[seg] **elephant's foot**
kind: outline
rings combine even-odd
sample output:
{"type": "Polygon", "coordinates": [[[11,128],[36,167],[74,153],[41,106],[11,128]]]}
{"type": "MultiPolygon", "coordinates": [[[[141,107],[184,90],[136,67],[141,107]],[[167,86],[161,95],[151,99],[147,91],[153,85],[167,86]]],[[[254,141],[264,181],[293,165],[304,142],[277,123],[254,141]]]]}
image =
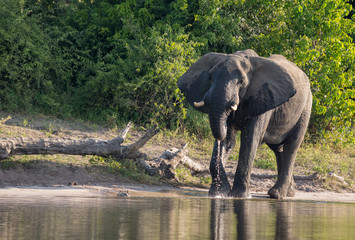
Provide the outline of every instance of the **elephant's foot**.
{"type": "Polygon", "coordinates": [[[230,193],[230,188],[229,184],[216,184],[212,183],[211,187],[210,187],[208,195],[210,196],[208,197],[228,197],[230,193]]]}
{"type": "Polygon", "coordinates": [[[283,199],[286,195],[286,193],[282,194],[280,190],[281,189],[276,188],[272,187],[274,188],[269,189],[268,194],[271,198],[279,199],[283,199]]]}
{"type": "Polygon", "coordinates": [[[287,193],[287,197],[294,197],[296,193],[296,192],[292,184],[291,184],[288,189],[287,193]]]}
{"type": "MultiPolygon", "coordinates": [[[[278,199],[282,199],[286,197],[287,195],[288,197],[288,191],[281,188],[273,187],[268,191],[268,195],[272,198],[278,199]]],[[[290,192],[290,195],[295,194],[294,192],[290,192]]]]}
{"type": "Polygon", "coordinates": [[[247,199],[252,198],[249,192],[250,191],[245,191],[247,192],[231,192],[230,197],[242,199],[247,199]]]}
{"type": "Polygon", "coordinates": [[[286,196],[289,197],[294,197],[296,192],[293,186],[293,184],[290,184],[288,188],[284,187],[277,187],[276,185],[273,187],[268,191],[268,195],[272,198],[281,199],[285,198],[286,196]]]}
{"type": "Polygon", "coordinates": [[[237,198],[246,199],[251,198],[251,196],[248,190],[246,189],[232,189],[230,196],[230,197],[237,198]]]}

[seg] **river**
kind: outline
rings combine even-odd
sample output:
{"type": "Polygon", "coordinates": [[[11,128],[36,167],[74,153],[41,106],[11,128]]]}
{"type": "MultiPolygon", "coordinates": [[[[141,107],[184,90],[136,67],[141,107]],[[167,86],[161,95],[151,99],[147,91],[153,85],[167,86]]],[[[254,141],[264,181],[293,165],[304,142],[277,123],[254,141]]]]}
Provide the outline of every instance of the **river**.
{"type": "Polygon", "coordinates": [[[333,239],[355,239],[355,203],[320,202],[308,201],[279,201],[267,199],[251,199],[247,200],[225,199],[213,199],[193,194],[184,196],[172,197],[132,197],[128,198],[112,197],[44,197],[37,196],[24,198],[22,197],[0,198],[0,239],[104,239],[333,239]]]}

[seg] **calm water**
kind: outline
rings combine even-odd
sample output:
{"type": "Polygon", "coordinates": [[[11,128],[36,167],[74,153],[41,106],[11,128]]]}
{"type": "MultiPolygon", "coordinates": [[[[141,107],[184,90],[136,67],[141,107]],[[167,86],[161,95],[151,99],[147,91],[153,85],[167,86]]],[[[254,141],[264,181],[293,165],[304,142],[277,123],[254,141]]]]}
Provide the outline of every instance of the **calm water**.
{"type": "Polygon", "coordinates": [[[355,239],[355,204],[326,203],[259,200],[238,200],[183,197],[179,198],[99,198],[34,198],[28,199],[18,198],[8,199],[0,197],[0,239],[333,239],[355,239]]]}

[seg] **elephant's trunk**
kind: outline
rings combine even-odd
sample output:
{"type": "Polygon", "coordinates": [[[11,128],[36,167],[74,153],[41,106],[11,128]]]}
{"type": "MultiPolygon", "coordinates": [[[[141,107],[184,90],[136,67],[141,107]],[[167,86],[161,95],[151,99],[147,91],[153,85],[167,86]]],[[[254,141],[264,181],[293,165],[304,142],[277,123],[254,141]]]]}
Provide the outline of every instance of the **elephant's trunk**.
{"type": "Polygon", "coordinates": [[[227,115],[223,111],[218,112],[210,111],[209,115],[210,125],[212,133],[216,140],[220,140],[221,141],[225,139],[227,132],[227,125],[226,121],[227,119],[227,115]]]}

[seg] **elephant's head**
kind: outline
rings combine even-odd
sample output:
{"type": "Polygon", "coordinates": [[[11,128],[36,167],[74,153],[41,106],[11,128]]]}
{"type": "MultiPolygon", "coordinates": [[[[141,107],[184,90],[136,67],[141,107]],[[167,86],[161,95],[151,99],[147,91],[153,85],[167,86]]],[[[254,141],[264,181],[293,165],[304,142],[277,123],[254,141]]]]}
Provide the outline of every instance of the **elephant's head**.
{"type": "Polygon", "coordinates": [[[188,102],[198,110],[209,114],[210,124],[213,135],[218,140],[223,140],[226,136],[227,130],[227,126],[226,122],[229,115],[233,112],[237,111],[248,117],[257,116],[282,104],[289,100],[296,92],[292,78],[282,66],[276,62],[270,59],[260,57],[252,50],[247,50],[230,54],[210,53],[203,56],[185,72],[177,82],[179,88],[185,95],[188,102]]]}

